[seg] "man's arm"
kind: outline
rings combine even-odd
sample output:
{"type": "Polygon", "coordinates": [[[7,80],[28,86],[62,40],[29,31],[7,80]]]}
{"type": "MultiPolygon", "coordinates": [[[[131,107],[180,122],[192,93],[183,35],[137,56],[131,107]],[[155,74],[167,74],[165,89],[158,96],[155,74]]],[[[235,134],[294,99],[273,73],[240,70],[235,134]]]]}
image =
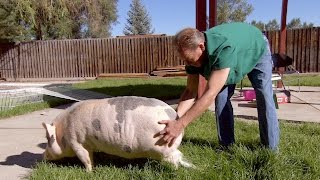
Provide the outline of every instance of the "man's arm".
{"type": "Polygon", "coordinates": [[[164,134],[163,141],[169,143],[169,147],[170,146],[174,143],[176,139],[181,133],[184,128],[203,113],[209,106],[213,101],[222,88],[224,86],[229,74],[230,68],[227,68],[219,70],[213,71],[208,82],[206,89],[204,93],[193,105],[185,114],[176,121],[168,120],[163,121],[159,122],[162,124],[166,124],[166,128],[160,132],[160,134],[164,134]]]}
{"type": "Polygon", "coordinates": [[[199,80],[199,75],[197,74],[189,74],[188,77],[187,82],[187,86],[180,98],[179,103],[177,109],[177,113],[179,117],[182,117],[185,113],[187,111],[191,108],[194,103],[195,99],[197,95],[199,80]]]}
{"type": "Polygon", "coordinates": [[[217,70],[212,72],[204,93],[186,113],[179,119],[180,123],[182,123],[183,127],[185,127],[194,120],[202,114],[210,105],[215,99],[217,95],[223,87],[224,86],[229,74],[230,68],[224,68],[226,69],[217,70]]]}

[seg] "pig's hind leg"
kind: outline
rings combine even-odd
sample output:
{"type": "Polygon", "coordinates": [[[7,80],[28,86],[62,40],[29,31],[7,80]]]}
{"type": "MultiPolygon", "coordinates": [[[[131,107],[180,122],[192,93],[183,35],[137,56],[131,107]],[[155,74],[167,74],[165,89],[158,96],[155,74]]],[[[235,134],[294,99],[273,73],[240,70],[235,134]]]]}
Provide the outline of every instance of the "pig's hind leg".
{"type": "Polygon", "coordinates": [[[85,166],[87,171],[92,171],[93,159],[93,152],[91,151],[89,151],[83,147],[84,146],[78,143],[74,143],[70,146],[72,146],[72,148],[77,156],[80,160],[85,166]]]}
{"type": "Polygon", "coordinates": [[[164,160],[174,165],[176,169],[180,165],[184,167],[191,168],[195,168],[195,166],[191,163],[190,163],[185,160],[184,161],[183,154],[178,150],[176,150],[172,152],[163,158],[165,159],[164,160]]]}

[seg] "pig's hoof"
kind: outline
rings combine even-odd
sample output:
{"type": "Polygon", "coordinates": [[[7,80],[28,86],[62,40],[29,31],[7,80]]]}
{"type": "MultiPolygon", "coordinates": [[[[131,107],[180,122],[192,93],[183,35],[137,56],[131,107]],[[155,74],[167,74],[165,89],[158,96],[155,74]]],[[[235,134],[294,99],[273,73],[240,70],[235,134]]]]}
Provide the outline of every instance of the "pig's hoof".
{"type": "Polygon", "coordinates": [[[181,166],[185,167],[186,168],[191,168],[195,169],[197,167],[191,163],[184,161],[180,161],[181,166]]]}
{"type": "Polygon", "coordinates": [[[93,165],[90,164],[86,165],[86,170],[87,172],[91,172],[92,170],[92,166],[93,165]]]}

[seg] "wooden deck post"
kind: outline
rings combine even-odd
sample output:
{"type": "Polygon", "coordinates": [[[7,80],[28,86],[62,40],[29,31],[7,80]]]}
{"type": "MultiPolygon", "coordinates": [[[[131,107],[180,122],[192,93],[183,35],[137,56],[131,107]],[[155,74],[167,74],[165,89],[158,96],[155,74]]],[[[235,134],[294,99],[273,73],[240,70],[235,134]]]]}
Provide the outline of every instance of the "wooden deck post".
{"type": "MultiPolygon", "coordinates": [[[[205,31],[207,28],[207,3],[206,5],[207,1],[205,0],[196,0],[196,28],[201,31],[205,31]]],[[[216,25],[217,23],[217,0],[209,0],[209,26],[210,28],[216,25]]],[[[198,97],[198,98],[202,96],[205,90],[207,82],[203,76],[199,75],[198,97]]]]}
{"type": "MultiPolygon", "coordinates": [[[[279,40],[279,53],[284,54],[286,54],[286,26],[287,12],[288,0],[282,0],[282,4],[281,21],[280,37],[279,40]]],[[[284,71],[284,67],[281,67],[277,69],[280,74],[282,75],[284,71]]],[[[280,81],[278,81],[277,86],[278,88],[282,88],[283,85],[282,84],[280,81]]]]}

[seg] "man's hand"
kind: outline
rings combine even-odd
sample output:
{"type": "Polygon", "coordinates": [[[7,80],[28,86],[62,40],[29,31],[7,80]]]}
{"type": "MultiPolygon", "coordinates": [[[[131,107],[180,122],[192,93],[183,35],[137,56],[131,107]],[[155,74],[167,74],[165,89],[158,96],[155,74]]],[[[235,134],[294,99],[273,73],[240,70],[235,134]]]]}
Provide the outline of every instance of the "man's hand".
{"type": "Polygon", "coordinates": [[[169,145],[169,147],[173,145],[177,138],[182,132],[184,128],[180,121],[174,120],[163,120],[158,123],[160,124],[165,124],[166,126],[163,130],[158,133],[161,135],[163,135],[162,140],[164,143],[164,144],[168,143],[169,145]]]}

